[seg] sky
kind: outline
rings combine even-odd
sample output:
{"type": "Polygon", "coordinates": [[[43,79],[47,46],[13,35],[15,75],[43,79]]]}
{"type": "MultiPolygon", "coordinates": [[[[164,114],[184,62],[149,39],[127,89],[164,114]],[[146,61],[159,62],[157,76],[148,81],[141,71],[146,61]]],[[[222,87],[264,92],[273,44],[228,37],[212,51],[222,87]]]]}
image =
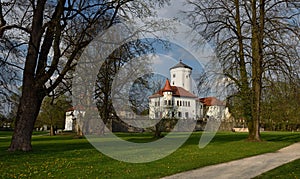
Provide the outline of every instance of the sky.
{"type": "MultiPolygon", "coordinates": [[[[158,42],[153,44],[153,48],[155,48],[155,51],[150,58],[152,59],[152,69],[155,74],[158,74],[170,79],[170,74],[169,69],[175,65],[181,60],[184,63],[193,68],[192,77],[195,81],[205,69],[206,64],[215,56],[213,49],[205,40],[202,36],[194,31],[191,34],[192,28],[188,24],[188,20],[183,12],[191,9],[185,4],[185,0],[170,0],[170,5],[166,6],[162,8],[157,8],[156,12],[157,16],[156,19],[168,19],[175,20],[180,24],[175,24],[174,27],[178,33],[174,32],[169,33],[177,37],[162,39],[169,42],[168,47],[169,48],[165,48],[163,44],[158,42]],[[200,47],[195,47],[198,41],[202,41],[205,43],[200,47]]],[[[158,34],[161,37],[165,38],[165,35],[158,34]]]]}

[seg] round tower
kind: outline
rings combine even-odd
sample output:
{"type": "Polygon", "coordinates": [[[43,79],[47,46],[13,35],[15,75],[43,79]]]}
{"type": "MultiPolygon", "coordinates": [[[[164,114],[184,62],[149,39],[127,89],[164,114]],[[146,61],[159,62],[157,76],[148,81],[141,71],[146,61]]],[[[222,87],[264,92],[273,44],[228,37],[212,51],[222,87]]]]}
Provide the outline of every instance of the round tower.
{"type": "Polygon", "coordinates": [[[192,92],[192,81],[191,77],[192,69],[191,67],[183,63],[181,59],[180,62],[171,68],[170,67],[171,81],[171,85],[174,86],[181,87],[190,92],[192,92]]]}

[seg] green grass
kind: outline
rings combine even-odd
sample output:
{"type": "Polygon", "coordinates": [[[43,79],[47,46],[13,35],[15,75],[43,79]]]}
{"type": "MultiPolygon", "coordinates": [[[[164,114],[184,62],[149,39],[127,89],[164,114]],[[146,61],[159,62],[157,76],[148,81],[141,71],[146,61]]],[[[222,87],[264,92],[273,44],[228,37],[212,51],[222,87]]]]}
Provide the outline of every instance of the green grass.
{"type": "Polygon", "coordinates": [[[279,167],[265,173],[259,176],[255,177],[255,179],[268,179],[272,178],[281,179],[296,179],[300,178],[300,159],[299,159],[279,167]]]}
{"type": "MultiPolygon", "coordinates": [[[[86,139],[74,139],[73,135],[41,136],[32,136],[33,151],[26,153],[21,152],[11,153],[6,151],[10,141],[10,137],[0,137],[0,177],[5,178],[86,178],[157,178],[168,175],[209,165],[220,163],[268,152],[272,152],[296,142],[300,142],[300,133],[274,132],[270,133],[266,132],[262,134],[264,141],[259,143],[244,141],[248,134],[242,133],[218,133],[210,144],[202,149],[198,149],[198,143],[202,133],[197,132],[192,134],[188,141],[184,145],[171,155],[163,159],[149,163],[139,164],[133,164],[117,161],[102,154],[92,147],[86,139]]],[[[151,141],[151,134],[117,134],[123,138],[135,142],[140,142],[151,141]]]]}
{"type": "MultiPolygon", "coordinates": [[[[4,138],[5,137],[6,138],[10,138],[12,135],[13,131],[0,131],[0,139],[1,137],[4,138]]],[[[39,135],[47,135],[48,133],[49,132],[41,131],[34,131],[33,134],[34,136],[39,135]]]]}

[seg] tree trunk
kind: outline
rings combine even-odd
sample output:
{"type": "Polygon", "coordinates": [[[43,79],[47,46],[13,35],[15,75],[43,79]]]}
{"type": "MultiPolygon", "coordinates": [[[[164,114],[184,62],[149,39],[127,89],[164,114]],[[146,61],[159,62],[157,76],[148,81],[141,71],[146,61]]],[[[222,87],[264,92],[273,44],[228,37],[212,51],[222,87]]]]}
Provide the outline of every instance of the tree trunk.
{"type": "Polygon", "coordinates": [[[159,139],[163,137],[162,134],[162,133],[164,126],[164,119],[161,119],[155,126],[154,138],[157,139],[159,139]]]}
{"type": "Polygon", "coordinates": [[[53,125],[50,125],[50,136],[54,136],[55,134],[53,125]]]}
{"type": "Polygon", "coordinates": [[[162,137],[160,127],[156,125],[155,128],[154,138],[157,139],[163,138],[162,137]]]}
{"type": "Polygon", "coordinates": [[[36,84],[36,78],[35,73],[37,61],[39,54],[39,49],[41,41],[42,35],[42,26],[43,22],[44,6],[47,0],[42,0],[37,2],[36,8],[34,12],[32,23],[30,38],[28,45],[28,50],[25,62],[25,67],[23,73],[23,84],[22,94],[19,105],[15,123],[15,127],[9,151],[15,151],[17,150],[28,151],[32,150],[31,141],[31,137],[36,119],[38,115],[42,102],[42,101],[45,96],[43,92],[43,85],[36,84]]]}
{"type": "Polygon", "coordinates": [[[243,109],[243,116],[247,123],[249,131],[252,131],[252,110],[251,102],[252,98],[251,89],[249,86],[246,64],[244,49],[244,38],[242,33],[242,29],[240,11],[240,4],[239,0],[234,1],[236,9],[236,14],[235,18],[236,26],[237,31],[236,31],[238,39],[238,45],[239,49],[238,50],[239,63],[240,69],[239,67],[240,77],[240,97],[242,101],[243,109]]]}
{"type": "Polygon", "coordinates": [[[264,18],[264,1],[260,0],[260,9],[259,7],[260,15],[258,20],[257,15],[256,1],[254,0],[252,3],[252,38],[251,42],[252,52],[252,120],[249,126],[248,125],[249,130],[249,134],[248,139],[252,141],[261,141],[260,132],[260,104],[261,100],[262,76],[263,66],[262,68],[263,54],[263,40],[264,18]]]}
{"type": "Polygon", "coordinates": [[[9,151],[14,151],[19,150],[24,151],[28,151],[32,150],[31,142],[31,138],[35,122],[39,112],[43,98],[40,97],[38,91],[28,87],[26,89],[25,85],[24,87],[18,110],[16,118],[15,126],[14,131],[9,149],[9,151]]]}

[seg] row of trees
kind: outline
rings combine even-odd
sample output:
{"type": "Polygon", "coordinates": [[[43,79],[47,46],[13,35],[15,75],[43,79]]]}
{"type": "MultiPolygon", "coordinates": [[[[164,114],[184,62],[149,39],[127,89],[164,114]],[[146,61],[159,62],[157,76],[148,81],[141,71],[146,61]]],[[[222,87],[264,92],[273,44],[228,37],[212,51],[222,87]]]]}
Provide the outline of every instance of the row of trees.
{"type": "Polygon", "coordinates": [[[300,35],[299,30],[300,18],[299,11],[300,3],[296,0],[289,1],[257,0],[246,1],[234,0],[204,0],[202,1],[188,0],[188,4],[194,8],[186,14],[191,18],[191,25],[215,46],[219,64],[223,75],[230,82],[227,87],[231,86],[231,97],[237,97],[242,107],[242,116],[247,121],[247,125],[249,129],[249,140],[260,141],[260,133],[262,90],[269,86],[271,82],[285,82],[292,86],[299,85],[299,43],[300,35]]]}

